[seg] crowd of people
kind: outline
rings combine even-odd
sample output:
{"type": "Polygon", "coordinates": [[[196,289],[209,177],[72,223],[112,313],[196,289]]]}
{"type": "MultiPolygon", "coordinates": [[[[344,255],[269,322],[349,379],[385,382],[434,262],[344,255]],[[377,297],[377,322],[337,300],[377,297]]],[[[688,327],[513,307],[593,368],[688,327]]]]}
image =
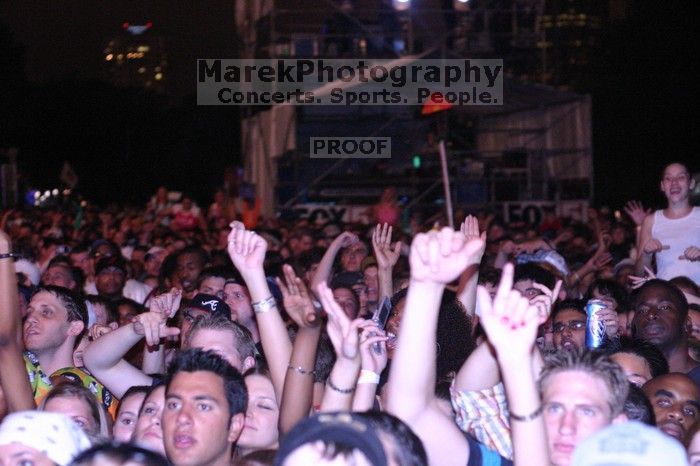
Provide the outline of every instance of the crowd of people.
{"type": "Polygon", "coordinates": [[[234,207],[220,191],[208,209],[201,209],[186,195],[175,204],[163,187],[144,209],[11,209],[2,213],[0,227],[0,465],[130,464],[187,466],[270,465],[487,466],[700,465],[700,208],[691,206],[692,176],[682,163],[666,165],[659,184],[667,206],[653,213],[631,200],[619,214],[590,208],[585,223],[548,212],[540,225],[505,221],[485,211],[461,217],[458,229],[414,221],[404,226],[391,188],[374,209],[375,223],[367,225],[262,219],[254,199],[234,207]]]}

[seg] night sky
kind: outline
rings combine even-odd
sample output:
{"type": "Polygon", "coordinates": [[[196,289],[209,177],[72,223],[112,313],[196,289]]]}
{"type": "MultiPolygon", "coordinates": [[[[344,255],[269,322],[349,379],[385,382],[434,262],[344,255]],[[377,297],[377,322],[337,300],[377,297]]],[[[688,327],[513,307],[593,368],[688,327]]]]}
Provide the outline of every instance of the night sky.
{"type": "MultiPolygon", "coordinates": [[[[190,2],[152,1],[146,2],[115,0],[108,2],[68,1],[59,3],[36,0],[0,2],[0,22],[12,33],[14,43],[23,46],[27,82],[18,85],[12,72],[9,87],[15,90],[1,114],[0,144],[22,146],[21,166],[39,167],[36,183],[46,183],[65,159],[73,161],[87,189],[99,200],[115,199],[142,200],[145,193],[130,191],[127,181],[139,180],[144,191],[154,188],[163,176],[176,188],[188,188],[204,195],[211,187],[202,184],[226,165],[239,160],[237,111],[229,108],[198,108],[194,103],[196,58],[210,57],[235,57],[236,43],[233,0],[213,0],[190,2]],[[164,110],[152,96],[106,91],[101,83],[102,50],[109,38],[118,33],[122,22],[142,22],[153,21],[153,30],[167,37],[169,94],[176,99],[164,110]],[[107,92],[109,97],[101,101],[101,92],[107,92]]],[[[603,33],[601,48],[580,90],[592,94],[596,185],[596,204],[609,204],[618,208],[625,200],[635,198],[657,206],[663,200],[658,193],[659,170],[667,161],[680,160],[690,164],[693,171],[700,172],[700,158],[697,154],[696,73],[689,71],[697,55],[694,42],[695,14],[660,2],[633,2],[627,21],[603,33]]]]}

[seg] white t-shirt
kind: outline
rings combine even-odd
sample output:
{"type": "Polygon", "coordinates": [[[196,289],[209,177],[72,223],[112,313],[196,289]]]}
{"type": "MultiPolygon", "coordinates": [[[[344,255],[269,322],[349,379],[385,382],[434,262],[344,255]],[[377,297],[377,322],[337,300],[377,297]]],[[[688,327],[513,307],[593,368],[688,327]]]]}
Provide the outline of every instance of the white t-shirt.
{"type": "Polygon", "coordinates": [[[694,207],[690,213],[681,219],[668,219],[660,209],[655,212],[654,221],[652,229],[652,238],[659,240],[661,244],[670,248],[656,253],[657,277],[666,280],[679,276],[686,276],[700,285],[700,262],[679,259],[687,248],[691,246],[700,247],[700,207],[694,207]]]}

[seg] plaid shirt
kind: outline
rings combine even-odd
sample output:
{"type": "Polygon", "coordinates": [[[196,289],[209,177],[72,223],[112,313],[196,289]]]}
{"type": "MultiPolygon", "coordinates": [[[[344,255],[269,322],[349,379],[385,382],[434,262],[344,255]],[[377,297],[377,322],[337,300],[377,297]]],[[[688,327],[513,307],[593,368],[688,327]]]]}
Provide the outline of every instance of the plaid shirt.
{"type": "Polygon", "coordinates": [[[470,434],[481,443],[490,449],[495,451],[505,458],[512,459],[513,455],[508,416],[508,411],[503,384],[501,383],[491,388],[478,391],[461,391],[454,388],[454,381],[451,390],[451,399],[455,414],[455,419],[461,430],[470,434]]]}

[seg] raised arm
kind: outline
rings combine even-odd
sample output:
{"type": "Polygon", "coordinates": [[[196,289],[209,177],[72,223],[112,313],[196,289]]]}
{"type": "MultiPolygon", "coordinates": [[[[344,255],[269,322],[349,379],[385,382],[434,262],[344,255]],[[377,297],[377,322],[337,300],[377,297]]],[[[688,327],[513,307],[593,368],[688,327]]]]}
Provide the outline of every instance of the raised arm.
{"type": "Polygon", "coordinates": [[[356,386],[356,390],[352,407],[352,411],[367,411],[373,409],[381,374],[387,366],[388,360],[386,345],[387,338],[384,331],[379,329],[376,325],[369,324],[362,331],[360,337],[361,372],[356,386]]]}
{"type": "Polygon", "coordinates": [[[317,313],[303,280],[296,276],[291,266],[286,264],[283,267],[286,283],[279,279],[277,281],[284,298],[284,306],[287,313],[298,326],[298,331],[293,346],[287,374],[284,381],[284,387],[280,407],[280,415],[279,426],[282,434],[286,433],[298,422],[308,416],[312,406],[316,354],[321,332],[321,320],[317,313]]]}
{"type": "Polygon", "coordinates": [[[436,335],[440,301],[445,285],[458,277],[467,265],[469,256],[482,246],[482,240],[467,242],[465,236],[448,228],[443,228],[441,232],[433,231],[426,234],[418,234],[413,241],[410,254],[411,278],[398,339],[398,345],[393,359],[387,390],[387,409],[409,425],[422,440],[431,464],[448,466],[465,464],[469,457],[469,444],[455,423],[444,414],[437,405],[434,394],[436,378],[436,335]]]}
{"type": "Polygon", "coordinates": [[[250,294],[263,348],[270,372],[277,399],[281,401],[285,378],[292,350],[292,346],[283,320],[281,316],[275,300],[270,290],[264,273],[263,264],[267,248],[267,242],[253,231],[246,230],[241,222],[231,222],[232,229],[228,238],[228,253],[234,265],[240,273],[245,282],[250,294]]]}
{"type": "Polygon", "coordinates": [[[331,291],[324,282],[317,287],[317,293],[325,311],[328,315],[327,332],[336,353],[336,360],[328,378],[321,405],[321,411],[327,412],[332,411],[350,411],[361,364],[359,349],[359,337],[358,330],[372,321],[361,319],[350,320],[335,300],[331,291]]]}
{"type": "Polygon", "coordinates": [[[380,304],[385,297],[390,297],[393,295],[393,269],[400,255],[402,244],[399,240],[392,246],[391,241],[393,230],[391,226],[386,223],[382,225],[378,224],[374,230],[372,237],[372,243],[375,259],[377,260],[379,289],[378,298],[380,304]]]}
{"type": "Polygon", "coordinates": [[[469,263],[467,267],[460,276],[457,295],[457,299],[461,302],[470,318],[475,315],[476,299],[476,291],[477,287],[479,266],[485,250],[486,242],[486,231],[479,233],[479,228],[478,221],[474,216],[468,215],[462,224],[460,230],[468,242],[475,239],[480,239],[483,243],[483,247],[475,252],[473,256],[469,259],[469,263]]]}
{"type": "MultiPolygon", "coordinates": [[[[481,313],[481,323],[496,353],[499,366],[503,377],[510,414],[510,423],[515,466],[549,463],[549,456],[541,403],[533,370],[533,355],[538,326],[541,320],[542,310],[536,303],[532,304],[518,292],[512,289],[513,281],[513,266],[509,264],[504,267],[503,274],[495,299],[492,301],[486,289],[481,286],[478,290],[478,296],[481,313]]],[[[557,296],[562,282],[558,282],[552,295],[557,296]]]]}
{"type": "Polygon", "coordinates": [[[311,281],[310,288],[315,292],[318,286],[322,282],[329,282],[333,264],[338,253],[342,248],[347,247],[359,241],[356,235],[349,232],[343,232],[331,242],[331,243],[324,254],[315,272],[311,281]]]}
{"type": "Polygon", "coordinates": [[[654,222],[654,215],[647,215],[642,223],[638,241],[638,253],[635,265],[635,275],[643,275],[645,267],[651,268],[654,254],[668,247],[663,245],[657,240],[652,237],[652,229],[654,222]]]}
{"type": "Polygon", "coordinates": [[[13,257],[9,256],[11,249],[11,243],[8,235],[0,228],[0,256],[6,255],[0,259],[0,365],[2,372],[0,379],[0,386],[4,394],[9,412],[21,411],[35,408],[33,395],[22,354],[23,349],[21,333],[21,321],[19,313],[19,306],[16,275],[13,257]]]}
{"type": "Polygon", "coordinates": [[[92,374],[112,392],[117,398],[121,398],[126,391],[132,386],[139,385],[152,385],[153,379],[123,359],[124,355],[145,336],[147,345],[151,346],[159,344],[161,338],[178,335],[180,330],[176,328],[167,327],[166,316],[158,312],[150,311],[138,315],[133,322],[107,334],[89,344],[85,349],[83,355],[83,361],[92,374]]]}

